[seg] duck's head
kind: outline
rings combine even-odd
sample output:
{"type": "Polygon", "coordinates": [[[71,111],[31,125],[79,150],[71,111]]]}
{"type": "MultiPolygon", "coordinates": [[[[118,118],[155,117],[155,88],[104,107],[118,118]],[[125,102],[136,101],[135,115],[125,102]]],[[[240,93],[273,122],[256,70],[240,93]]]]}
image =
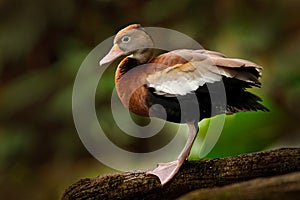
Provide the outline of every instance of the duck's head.
{"type": "Polygon", "coordinates": [[[115,37],[114,40],[113,46],[107,55],[103,58],[101,60],[99,63],[101,65],[111,62],[117,58],[124,55],[129,56],[136,59],[141,62],[147,62],[150,58],[151,60],[152,55],[153,54],[149,55],[150,49],[154,46],[153,41],[149,34],[147,34],[145,30],[138,24],[132,24],[119,31],[115,37]]]}

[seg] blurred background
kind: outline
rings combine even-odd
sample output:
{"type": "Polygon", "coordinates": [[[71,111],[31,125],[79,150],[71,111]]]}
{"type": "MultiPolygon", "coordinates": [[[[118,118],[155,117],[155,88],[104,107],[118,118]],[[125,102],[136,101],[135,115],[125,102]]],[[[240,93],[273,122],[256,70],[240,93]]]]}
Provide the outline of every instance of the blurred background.
{"type": "MultiPolygon", "coordinates": [[[[127,0],[120,1],[112,0],[0,0],[0,7],[0,195],[1,199],[58,199],[66,187],[79,179],[114,172],[113,170],[103,165],[89,154],[79,139],[72,119],[72,88],[76,74],[83,60],[94,47],[107,38],[113,35],[121,28],[132,23],[140,23],[144,26],[157,26],[176,30],[186,34],[198,41],[204,48],[222,52],[228,56],[249,59],[264,67],[261,89],[252,89],[253,92],[260,95],[271,112],[242,113],[227,117],[223,132],[217,144],[207,157],[224,157],[267,149],[300,145],[300,1],[294,0],[258,0],[246,1],[230,0],[226,1],[220,0],[213,1],[207,0],[153,0],[149,1],[127,0]]],[[[106,84],[107,94],[97,98],[97,111],[102,113],[109,112],[111,91],[114,86],[114,66],[107,71],[106,84]]],[[[144,145],[127,140],[123,140],[124,145],[136,152],[144,145]]],[[[115,126],[110,116],[107,122],[113,135],[117,136],[120,132],[115,126]]],[[[208,121],[200,122],[201,129],[205,130],[208,121]]],[[[147,120],[136,118],[142,123],[147,120]]],[[[197,155],[190,158],[197,159],[197,155]]]]}

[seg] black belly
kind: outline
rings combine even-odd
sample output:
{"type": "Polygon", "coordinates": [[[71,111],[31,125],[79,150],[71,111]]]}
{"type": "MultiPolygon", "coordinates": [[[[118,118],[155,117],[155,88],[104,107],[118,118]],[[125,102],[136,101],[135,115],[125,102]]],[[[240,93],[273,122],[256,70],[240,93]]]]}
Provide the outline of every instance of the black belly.
{"type": "Polygon", "coordinates": [[[179,123],[185,123],[193,121],[200,121],[204,118],[212,117],[211,107],[212,107],[210,96],[208,92],[195,93],[182,96],[172,97],[165,97],[151,92],[149,95],[149,105],[151,109],[150,115],[156,117],[172,122],[179,123]]]}
{"type": "Polygon", "coordinates": [[[262,100],[257,96],[244,90],[253,86],[249,83],[230,78],[224,78],[223,81],[211,84],[206,84],[200,87],[193,93],[182,96],[172,97],[167,97],[155,94],[149,87],[148,99],[147,102],[152,109],[151,116],[160,118],[171,122],[180,123],[185,123],[193,121],[200,121],[205,118],[209,118],[219,114],[230,114],[242,111],[255,111],[260,110],[267,111],[269,110],[258,102],[262,100]]]}

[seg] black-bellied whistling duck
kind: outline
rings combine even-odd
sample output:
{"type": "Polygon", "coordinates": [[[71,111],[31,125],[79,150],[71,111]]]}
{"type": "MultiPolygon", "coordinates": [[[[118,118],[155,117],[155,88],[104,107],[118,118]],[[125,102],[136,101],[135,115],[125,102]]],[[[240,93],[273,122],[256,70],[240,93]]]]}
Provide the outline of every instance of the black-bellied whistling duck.
{"type": "Polygon", "coordinates": [[[132,112],[141,116],[149,116],[149,110],[152,116],[160,118],[177,123],[186,123],[189,128],[188,138],[185,146],[177,160],[167,163],[159,163],[155,169],[146,173],[158,176],[162,185],[168,182],[178,171],[181,166],[188,157],[193,143],[198,132],[198,122],[205,118],[208,118],[218,114],[230,114],[241,111],[258,111],[256,110],[268,111],[269,110],[258,102],[262,100],[257,96],[244,90],[248,88],[261,86],[259,80],[262,68],[254,63],[240,59],[227,58],[223,54],[216,52],[204,50],[193,50],[183,49],[167,52],[154,58],[154,45],[151,36],[138,24],[133,24],[119,31],[115,37],[113,46],[109,53],[100,61],[100,65],[108,63],[121,56],[127,56],[119,64],[116,72],[115,81],[118,95],[124,105],[132,112]],[[226,102],[219,101],[211,102],[211,93],[218,95],[219,90],[209,89],[221,82],[226,93],[226,102]],[[160,107],[150,107],[157,104],[161,105],[164,109],[160,107]]]}

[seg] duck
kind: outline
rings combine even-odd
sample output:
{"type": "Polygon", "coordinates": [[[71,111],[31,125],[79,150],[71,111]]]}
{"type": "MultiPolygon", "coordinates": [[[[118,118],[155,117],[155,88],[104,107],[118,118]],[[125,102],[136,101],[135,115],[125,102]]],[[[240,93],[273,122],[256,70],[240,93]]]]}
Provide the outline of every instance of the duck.
{"type": "Polygon", "coordinates": [[[132,112],[140,116],[147,117],[156,117],[170,122],[188,125],[188,136],[185,145],[177,159],[171,162],[163,163],[158,163],[156,168],[145,173],[148,175],[153,175],[158,177],[162,185],[164,185],[173,179],[183,164],[187,160],[194,142],[199,130],[198,124],[201,120],[222,114],[233,114],[238,112],[253,111],[270,111],[265,106],[261,104],[262,100],[260,97],[248,91],[249,88],[262,86],[260,80],[262,73],[262,67],[250,61],[236,58],[229,58],[219,52],[202,49],[178,49],[163,53],[159,55],[155,55],[155,45],[151,36],[140,24],[131,24],[119,31],[114,38],[113,45],[110,50],[99,62],[100,66],[110,63],[120,57],[124,57],[120,62],[117,67],[115,75],[115,84],[117,93],[123,105],[132,112]]]}

